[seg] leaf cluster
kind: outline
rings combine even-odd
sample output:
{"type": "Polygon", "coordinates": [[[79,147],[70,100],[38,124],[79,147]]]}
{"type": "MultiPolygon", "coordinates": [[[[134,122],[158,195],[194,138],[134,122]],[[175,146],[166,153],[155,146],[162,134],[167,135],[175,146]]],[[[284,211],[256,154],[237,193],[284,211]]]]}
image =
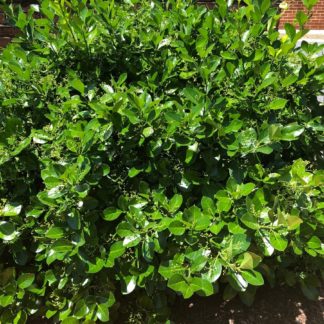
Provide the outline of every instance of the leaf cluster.
{"type": "Polygon", "coordinates": [[[25,323],[28,318],[41,317],[64,323],[87,323],[115,321],[123,310],[123,295],[132,294],[147,323],[165,322],[169,315],[169,304],[177,294],[189,299],[194,294],[209,296],[221,290],[226,300],[239,295],[243,302],[250,305],[259,286],[278,283],[298,285],[309,298],[316,299],[323,267],[324,181],[324,140],[323,107],[318,100],[324,81],[323,46],[298,42],[306,33],[307,14],[298,13],[295,24],[285,24],[286,35],[281,37],[276,28],[280,15],[270,1],[246,0],[240,7],[232,8],[231,1],[216,0],[215,8],[209,10],[190,1],[42,0],[26,13],[19,7],[4,4],[3,8],[20,31],[20,36],[0,54],[0,323],[25,323]]]}

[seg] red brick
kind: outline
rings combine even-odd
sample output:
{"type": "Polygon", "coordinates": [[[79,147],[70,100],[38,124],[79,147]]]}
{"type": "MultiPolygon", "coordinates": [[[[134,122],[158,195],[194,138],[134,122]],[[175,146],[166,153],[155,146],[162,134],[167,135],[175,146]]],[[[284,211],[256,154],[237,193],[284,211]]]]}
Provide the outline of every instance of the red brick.
{"type": "Polygon", "coordinates": [[[0,37],[0,48],[2,48],[6,46],[7,46],[8,43],[10,43],[11,39],[10,37],[0,37]]]}
{"type": "Polygon", "coordinates": [[[0,28],[0,37],[13,37],[18,34],[19,30],[17,28],[9,26],[3,25],[1,25],[0,28]]]}

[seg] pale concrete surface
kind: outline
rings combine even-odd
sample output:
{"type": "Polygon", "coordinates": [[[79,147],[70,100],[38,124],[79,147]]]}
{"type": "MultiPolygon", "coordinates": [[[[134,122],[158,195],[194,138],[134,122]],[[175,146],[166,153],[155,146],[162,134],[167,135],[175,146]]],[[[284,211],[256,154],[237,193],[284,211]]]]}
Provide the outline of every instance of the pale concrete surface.
{"type": "MultiPolygon", "coordinates": [[[[297,43],[299,44],[304,40],[310,43],[315,43],[324,44],[324,30],[311,30],[297,43]]],[[[285,35],[285,30],[279,30],[280,35],[285,35]]]]}

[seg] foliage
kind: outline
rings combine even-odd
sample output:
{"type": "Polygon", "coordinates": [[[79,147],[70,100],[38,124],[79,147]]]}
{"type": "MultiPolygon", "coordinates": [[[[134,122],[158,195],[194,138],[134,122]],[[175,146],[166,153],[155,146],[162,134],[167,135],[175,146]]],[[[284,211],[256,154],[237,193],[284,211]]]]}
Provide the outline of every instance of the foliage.
{"type": "Polygon", "coordinates": [[[309,298],[317,298],[323,259],[324,189],[323,150],[324,132],[322,107],[318,100],[324,81],[323,47],[303,41],[300,48],[295,45],[306,32],[307,14],[298,13],[295,25],[285,24],[287,35],[281,37],[276,29],[280,15],[267,1],[246,0],[239,8],[231,10],[231,1],[217,0],[215,8],[210,10],[183,0],[162,3],[155,1],[138,1],[70,0],[45,0],[25,13],[20,8],[9,5],[3,7],[22,34],[1,53],[0,109],[0,241],[1,323],[24,323],[28,318],[44,316],[54,322],[75,323],[113,322],[124,309],[123,295],[133,294],[143,322],[156,323],[168,319],[170,302],[178,295],[188,298],[194,294],[209,296],[218,292],[220,286],[225,299],[239,295],[243,302],[250,305],[259,286],[276,282],[299,286],[309,298]],[[33,18],[39,11],[42,17],[33,18]]]}

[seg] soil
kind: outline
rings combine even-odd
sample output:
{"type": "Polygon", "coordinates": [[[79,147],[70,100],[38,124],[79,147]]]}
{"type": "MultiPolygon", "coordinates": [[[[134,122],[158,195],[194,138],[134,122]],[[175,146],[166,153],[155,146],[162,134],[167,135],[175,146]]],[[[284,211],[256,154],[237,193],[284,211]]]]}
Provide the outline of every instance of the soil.
{"type": "MultiPolygon", "coordinates": [[[[243,305],[239,298],[235,298],[230,301],[223,301],[220,294],[205,298],[200,297],[196,297],[186,300],[178,301],[173,311],[174,316],[173,320],[175,324],[273,324],[290,324],[294,323],[301,324],[324,324],[324,297],[320,297],[317,301],[312,301],[307,299],[298,288],[282,287],[271,288],[267,287],[262,287],[257,292],[254,304],[250,307],[243,305]]],[[[324,296],[323,288],[320,295],[324,296]]]]}

